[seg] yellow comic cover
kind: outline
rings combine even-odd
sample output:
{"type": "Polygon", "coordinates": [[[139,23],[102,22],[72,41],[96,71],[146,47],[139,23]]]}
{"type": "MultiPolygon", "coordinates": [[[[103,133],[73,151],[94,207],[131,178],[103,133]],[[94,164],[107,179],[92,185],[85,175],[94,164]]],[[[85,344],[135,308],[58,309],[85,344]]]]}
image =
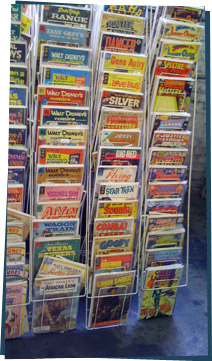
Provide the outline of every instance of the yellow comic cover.
{"type": "Polygon", "coordinates": [[[21,18],[21,32],[25,33],[26,35],[29,32],[31,24],[32,24],[33,19],[32,19],[28,16],[27,15],[22,13],[21,18]]]}
{"type": "Polygon", "coordinates": [[[113,13],[103,12],[101,24],[101,31],[106,31],[110,32],[123,33],[128,34],[143,35],[144,29],[145,19],[128,15],[124,15],[118,14],[113,13]]]}
{"type": "Polygon", "coordinates": [[[83,126],[84,127],[76,127],[66,126],[62,127],[62,126],[58,127],[52,126],[38,126],[38,147],[41,145],[75,145],[82,146],[86,145],[88,133],[88,128],[83,126]]]}
{"type": "Polygon", "coordinates": [[[129,92],[140,93],[142,89],[143,79],[143,75],[133,74],[129,74],[110,72],[104,72],[103,77],[102,88],[123,90],[129,92]]]}
{"type": "Polygon", "coordinates": [[[118,53],[114,53],[106,52],[104,57],[104,61],[103,70],[106,71],[124,71],[128,73],[138,73],[143,75],[145,70],[146,64],[146,59],[147,59],[145,55],[137,56],[139,55],[134,55],[118,53]]]}
{"type": "Polygon", "coordinates": [[[199,43],[186,43],[175,41],[163,41],[161,47],[160,55],[165,57],[178,58],[190,60],[196,62],[197,62],[201,44],[199,43]]]}
{"type": "Polygon", "coordinates": [[[97,213],[96,217],[99,218],[109,218],[109,217],[113,218],[122,217],[120,218],[127,217],[133,217],[135,220],[137,216],[138,203],[138,199],[134,201],[117,202],[105,201],[99,201],[98,204],[97,209],[97,213]]]}

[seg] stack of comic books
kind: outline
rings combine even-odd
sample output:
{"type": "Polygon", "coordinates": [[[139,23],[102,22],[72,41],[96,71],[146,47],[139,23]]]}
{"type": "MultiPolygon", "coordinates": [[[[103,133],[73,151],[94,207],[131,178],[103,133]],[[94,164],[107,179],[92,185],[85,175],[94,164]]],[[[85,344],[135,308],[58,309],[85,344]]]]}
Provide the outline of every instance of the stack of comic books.
{"type": "Polygon", "coordinates": [[[150,114],[150,123],[147,128],[148,144],[146,171],[146,192],[144,214],[148,216],[144,229],[143,262],[142,266],[143,270],[142,285],[143,293],[140,299],[140,319],[172,314],[176,298],[177,286],[179,286],[182,272],[182,254],[185,229],[183,225],[183,217],[182,208],[187,186],[186,174],[187,170],[186,159],[191,138],[191,132],[187,130],[190,118],[189,107],[192,90],[194,86],[194,78],[196,65],[201,44],[200,42],[203,31],[203,26],[199,25],[200,19],[203,12],[202,8],[174,7],[167,6],[164,10],[164,14],[159,20],[152,48],[152,69],[150,85],[150,106],[148,110],[150,114]],[[178,269],[178,275],[170,276],[170,272],[174,274],[178,269]]]}
{"type": "Polygon", "coordinates": [[[139,204],[139,184],[140,176],[139,169],[142,152],[141,145],[141,139],[144,118],[143,107],[144,96],[143,91],[146,62],[146,55],[142,53],[144,49],[144,35],[147,6],[115,6],[105,5],[100,15],[97,60],[97,69],[95,81],[95,93],[93,135],[93,184],[91,217],[90,264],[92,271],[89,287],[91,298],[90,313],[88,323],[89,328],[103,327],[111,325],[120,325],[127,320],[135,274],[133,270],[133,262],[135,246],[134,240],[139,204]]]}
{"type": "Polygon", "coordinates": [[[45,280],[40,281],[40,267],[51,258],[52,262],[58,257],[62,257],[66,262],[78,264],[83,261],[80,252],[85,243],[80,241],[84,236],[81,231],[84,222],[83,211],[85,198],[86,170],[88,162],[88,154],[87,150],[89,139],[90,100],[92,77],[92,54],[91,45],[92,9],[88,7],[42,5],[38,27],[37,66],[37,108],[34,143],[36,166],[35,176],[34,209],[35,218],[33,222],[33,276],[34,280],[33,329],[35,333],[69,329],[75,327],[76,321],[72,322],[70,311],[77,312],[78,298],[81,290],[77,272],[73,273],[73,281],[64,279],[48,280],[49,275],[45,273],[45,280]],[[66,312],[69,318],[62,327],[62,320],[67,317],[62,314],[61,324],[45,319],[43,324],[38,324],[40,315],[51,306],[58,315],[62,312],[62,303],[67,303],[66,312]],[[45,296],[52,301],[44,302],[45,296]],[[55,297],[61,299],[55,301],[55,297]],[[42,303],[37,301],[42,299],[42,303]]]}

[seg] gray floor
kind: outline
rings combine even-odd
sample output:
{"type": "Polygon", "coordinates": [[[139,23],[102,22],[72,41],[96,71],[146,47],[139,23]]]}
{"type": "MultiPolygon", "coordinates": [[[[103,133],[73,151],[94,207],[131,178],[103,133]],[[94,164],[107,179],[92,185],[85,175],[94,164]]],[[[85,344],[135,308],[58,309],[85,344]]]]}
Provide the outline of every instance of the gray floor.
{"type": "Polygon", "coordinates": [[[206,232],[206,201],[201,199],[198,193],[193,192],[191,200],[190,241],[189,278],[189,287],[179,288],[175,310],[173,316],[140,321],[136,320],[137,304],[137,296],[133,297],[128,323],[123,326],[100,330],[88,331],[84,330],[84,316],[85,302],[81,299],[77,328],[64,334],[58,333],[51,334],[33,335],[29,334],[19,339],[6,341],[6,358],[64,358],[73,357],[88,358],[92,357],[131,358],[159,357],[186,356],[204,356],[208,355],[208,326],[207,299],[207,255],[206,232]]]}

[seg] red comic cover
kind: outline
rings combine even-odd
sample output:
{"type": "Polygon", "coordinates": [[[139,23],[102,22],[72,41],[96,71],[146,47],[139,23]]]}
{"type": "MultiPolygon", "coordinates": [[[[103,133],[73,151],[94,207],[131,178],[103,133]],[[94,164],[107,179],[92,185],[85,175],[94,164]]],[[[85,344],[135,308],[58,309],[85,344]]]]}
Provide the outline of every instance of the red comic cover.
{"type": "Polygon", "coordinates": [[[133,252],[126,252],[122,253],[118,253],[114,254],[107,255],[109,254],[103,255],[95,255],[94,271],[98,271],[103,272],[106,270],[117,268],[124,270],[122,271],[127,271],[131,269],[132,265],[133,257],[133,252]]]}
{"type": "Polygon", "coordinates": [[[82,164],[84,159],[84,153],[85,147],[74,147],[68,146],[70,147],[52,146],[54,147],[48,146],[40,146],[39,151],[39,164],[71,164],[75,165],[78,164],[82,164]]]}
{"type": "Polygon", "coordinates": [[[176,59],[169,58],[163,57],[158,57],[156,61],[154,76],[175,76],[186,77],[190,77],[193,66],[194,63],[192,61],[176,59]]]}
{"type": "Polygon", "coordinates": [[[152,143],[152,147],[161,147],[180,148],[187,148],[190,137],[191,132],[189,131],[180,131],[178,132],[174,131],[170,132],[166,131],[155,131],[153,137],[152,143]]]}

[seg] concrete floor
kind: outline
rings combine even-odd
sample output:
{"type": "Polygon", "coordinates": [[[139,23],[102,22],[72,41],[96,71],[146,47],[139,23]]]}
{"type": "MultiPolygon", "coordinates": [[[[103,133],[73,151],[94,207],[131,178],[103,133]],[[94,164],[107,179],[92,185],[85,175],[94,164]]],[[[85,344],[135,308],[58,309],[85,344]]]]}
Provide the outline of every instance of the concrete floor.
{"type": "Polygon", "coordinates": [[[85,311],[85,300],[81,299],[80,304],[79,315],[76,329],[63,334],[59,333],[36,335],[29,334],[19,339],[11,340],[6,340],[6,353],[5,357],[9,359],[28,358],[69,358],[73,357],[86,358],[94,357],[109,358],[134,358],[159,357],[194,356],[204,356],[208,355],[208,323],[207,300],[207,255],[206,232],[206,201],[201,199],[198,193],[193,192],[191,199],[190,244],[189,275],[189,282],[188,287],[179,288],[175,310],[173,316],[146,320],[138,321],[136,317],[137,311],[137,296],[133,296],[128,323],[123,326],[91,331],[86,331],[84,327],[85,311]]]}

